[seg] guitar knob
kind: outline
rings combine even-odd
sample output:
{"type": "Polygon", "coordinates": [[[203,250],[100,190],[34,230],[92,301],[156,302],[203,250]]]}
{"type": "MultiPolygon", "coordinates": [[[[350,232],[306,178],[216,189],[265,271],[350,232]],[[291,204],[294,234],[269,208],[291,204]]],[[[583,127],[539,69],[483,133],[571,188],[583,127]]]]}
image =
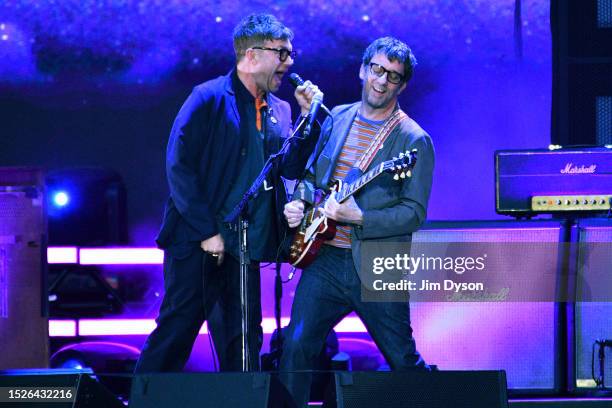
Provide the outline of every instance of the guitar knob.
{"type": "Polygon", "coordinates": [[[393,179],[397,181],[398,179],[399,181],[399,177],[398,174],[395,174],[393,178],[393,179]]]}
{"type": "Polygon", "coordinates": [[[412,175],[411,169],[410,171],[409,169],[406,173],[407,178],[408,177],[411,177],[412,175]]]}
{"type": "Polygon", "coordinates": [[[406,174],[407,173],[403,172],[400,174],[400,178],[404,179],[406,176],[406,174]]]}

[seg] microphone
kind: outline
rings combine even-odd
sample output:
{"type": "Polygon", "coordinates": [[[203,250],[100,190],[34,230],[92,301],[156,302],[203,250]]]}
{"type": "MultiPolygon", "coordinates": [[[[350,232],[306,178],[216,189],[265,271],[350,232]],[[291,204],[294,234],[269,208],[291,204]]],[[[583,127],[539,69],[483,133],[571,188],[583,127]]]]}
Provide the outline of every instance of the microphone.
{"type": "Polygon", "coordinates": [[[318,111],[322,104],[323,98],[323,94],[319,92],[314,94],[311,103],[310,110],[307,117],[307,123],[303,133],[304,138],[309,136],[318,111]]]}
{"type": "MultiPolygon", "coordinates": [[[[305,81],[301,78],[299,74],[295,73],[291,73],[289,76],[289,81],[294,88],[296,88],[299,86],[303,85],[305,81]]],[[[325,105],[321,103],[320,106],[328,115],[332,115],[330,111],[325,105]]]]}
{"type": "MultiPolygon", "coordinates": [[[[323,93],[316,93],[313,97],[311,103],[309,112],[307,118],[307,124],[303,131],[304,137],[308,137],[310,133],[318,111],[320,107],[325,110],[329,114],[330,114],[329,110],[323,104],[323,93]]],[[[302,86],[305,81],[296,73],[292,73],[289,77],[289,82],[295,87],[302,86]]]]}

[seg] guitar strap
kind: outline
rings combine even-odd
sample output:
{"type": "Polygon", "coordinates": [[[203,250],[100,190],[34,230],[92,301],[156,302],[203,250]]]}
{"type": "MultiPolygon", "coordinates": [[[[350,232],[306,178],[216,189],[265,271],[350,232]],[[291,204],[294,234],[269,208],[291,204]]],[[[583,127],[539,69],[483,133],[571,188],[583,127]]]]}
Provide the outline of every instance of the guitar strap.
{"type": "Polygon", "coordinates": [[[363,174],[371,163],[377,151],[382,148],[385,141],[395,128],[404,120],[409,116],[398,107],[381,127],[367,149],[353,167],[359,168],[363,174]]]}

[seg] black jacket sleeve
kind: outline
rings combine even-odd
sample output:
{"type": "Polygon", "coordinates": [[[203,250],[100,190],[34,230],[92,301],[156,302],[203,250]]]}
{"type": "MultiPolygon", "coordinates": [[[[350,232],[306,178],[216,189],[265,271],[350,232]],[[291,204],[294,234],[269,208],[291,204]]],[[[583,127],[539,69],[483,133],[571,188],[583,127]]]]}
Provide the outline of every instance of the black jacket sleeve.
{"type": "Polygon", "coordinates": [[[166,173],[172,199],[177,210],[185,221],[201,235],[201,241],[218,234],[215,218],[206,195],[202,193],[199,182],[202,178],[202,170],[200,166],[202,154],[206,141],[210,136],[210,126],[213,98],[208,96],[204,89],[196,87],[181,108],[174,122],[168,143],[166,159],[166,173]]]}

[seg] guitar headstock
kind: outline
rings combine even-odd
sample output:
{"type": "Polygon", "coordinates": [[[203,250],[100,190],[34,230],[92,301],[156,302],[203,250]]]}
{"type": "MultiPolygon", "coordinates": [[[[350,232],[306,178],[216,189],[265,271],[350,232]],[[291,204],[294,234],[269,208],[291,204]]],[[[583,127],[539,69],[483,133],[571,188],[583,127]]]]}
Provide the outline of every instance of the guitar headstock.
{"type": "Polygon", "coordinates": [[[383,171],[390,173],[395,173],[394,180],[403,179],[407,177],[411,177],[413,168],[415,167],[417,159],[417,149],[413,149],[413,150],[400,153],[398,157],[395,157],[391,160],[385,161],[383,164],[383,171]]]}

